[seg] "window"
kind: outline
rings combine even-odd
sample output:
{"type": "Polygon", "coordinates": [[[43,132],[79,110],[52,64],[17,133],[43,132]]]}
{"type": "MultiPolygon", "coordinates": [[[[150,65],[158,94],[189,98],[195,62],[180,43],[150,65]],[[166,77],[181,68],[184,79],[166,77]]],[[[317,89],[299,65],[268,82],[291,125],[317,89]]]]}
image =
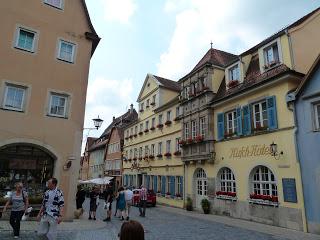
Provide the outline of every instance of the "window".
{"type": "Polygon", "coordinates": [[[156,95],[153,95],[152,104],[155,105],[156,99],[156,95]]]}
{"type": "Polygon", "coordinates": [[[148,130],[149,126],[149,121],[146,121],[145,126],[145,130],[148,130]]]}
{"type": "Polygon", "coordinates": [[[180,106],[176,107],[176,117],[177,119],[180,115],[180,107],[178,107],[180,106]]]}
{"type": "Polygon", "coordinates": [[[154,129],[155,125],[155,118],[152,118],[152,122],[151,127],[153,127],[154,129]]]}
{"type": "Polygon", "coordinates": [[[161,155],[162,153],[162,142],[159,142],[158,145],[158,154],[161,155]]]}
{"type": "Polygon", "coordinates": [[[143,149],[141,146],[139,149],[139,157],[142,157],[142,153],[143,149]]]}
{"type": "Polygon", "coordinates": [[[140,106],[140,112],[144,111],[144,103],[141,103],[140,106]]]}
{"type": "Polygon", "coordinates": [[[127,130],[126,133],[126,137],[129,137],[129,130],[127,130]]]}
{"type": "Polygon", "coordinates": [[[129,129],[131,130],[131,135],[133,135],[133,128],[129,129]]]}
{"type": "Polygon", "coordinates": [[[238,80],[239,82],[240,78],[239,65],[237,65],[229,69],[229,74],[228,72],[229,80],[229,81],[233,81],[238,80]]]}
{"type": "Polygon", "coordinates": [[[132,149],[130,149],[129,159],[130,158],[131,160],[132,156],[132,149]]]}
{"type": "Polygon", "coordinates": [[[24,29],[26,28],[19,27],[18,29],[17,36],[15,44],[15,47],[26,51],[33,52],[35,51],[35,44],[36,32],[30,30],[24,29]]]}
{"type": "Polygon", "coordinates": [[[166,143],[166,153],[170,153],[171,151],[171,140],[167,140],[166,143]]]}
{"type": "Polygon", "coordinates": [[[64,61],[71,63],[74,63],[75,51],[75,47],[76,45],[72,43],[61,40],[59,42],[59,46],[58,59],[64,61]]]}
{"type": "Polygon", "coordinates": [[[188,139],[189,137],[189,123],[185,123],[184,126],[184,131],[185,139],[188,139]]]}
{"type": "Polygon", "coordinates": [[[267,67],[267,68],[272,66],[279,62],[279,54],[278,47],[277,43],[274,44],[264,49],[264,53],[265,67],[267,67]]]}
{"type": "Polygon", "coordinates": [[[137,150],[138,149],[134,148],[134,158],[138,157],[137,156],[137,150]]]}
{"type": "Polygon", "coordinates": [[[63,0],[44,0],[45,3],[52,6],[57,8],[62,9],[63,5],[63,0]]]}
{"type": "Polygon", "coordinates": [[[166,193],[169,192],[170,192],[171,181],[171,177],[169,176],[165,177],[167,178],[167,182],[166,180],[167,184],[166,189],[166,193]]]}
{"type": "Polygon", "coordinates": [[[3,108],[13,110],[19,111],[23,111],[26,88],[24,87],[13,85],[6,85],[5,90],[5,94],[4,99],[3,108]]]}
{"type": "Polygon", "coordinates": [[[192,134],[192,138],[195,138],[197,133],[197,126],[196,121],[191,121],[191,126],[192,134]]]}
{"type": "Polygon", "coordinates": [[[253,104],[253,112],[254,128],[257,129],[265,127],[269,126],[268,125],[268,121],[267,106],[267,102],[265,101],[260,102],[255,104],[253,104]]]}
{"type": "Polygon", "coordinates": [[[154,157],[155,151],[155,144],[151,144],[151,155],[153,155],[154,157]]]}
{"type": "Polygon", "coordinates": [[[171,121],[171,111],[167,111],[167,121],[171,121]]]}
{"type": "Polygon", "coordinates": [[[277,196],[277,186],[276,181],[274,175],[269,168],[268,168],[264,166],[259,166],[253,170],[252,182],[253,192],[256,194],[273,196],[277,196]]]}
{"type": "Polygon", "coordinates": [[[203,137],[205,137],[207,128],[206,119],[206,117],[201,117],[200,120],[200,135],[203,137]]]}
{"type": "Polygon", "coordinates": [[[143,123],[141,123],[140,126],[140,132],[144,131],[143,130],[143,123]]]}
{"type": "Polygon", "coordinates": [[[146,104],[146,108],[149,108],[149,99],[147,99],[146,104]]]}
{"type": "Polygon", "coordinates": [[[228,134],[232,134],[236,133],[237,129],[237,124],[236,111],[232,111],[227,113],[226,114],[226,131],[227,129],[226,133],[228,134]]]}
{"type": "Polygon", "coordinates": [[[138,132],[138,126],[135,126],[135,134],[139,133],[138,132]]]}
{"type": "Polygon", "coordinates": [[[180,138],[176,138],[176,150],[175,148],[176,152],[179,152],[180,150],[180,146],[179,141],[180,143],[180,138]]]}
{"type": "Polygon", "coordinates": [[[220,184],[220,191],[227,192],[236,192],[236,184],[234,175],[230,168],[223,168],[220,172],[219,176],[220,184]]]}
{"type": "Polygon", "coordinates": [[[177,192],[176,193],[181,195],[182,193],[182,177],[178,176],[176,177],[177,187],[177,192]]]}
{"type": "Polygon", "coordinates": [[[314,105],[314,109],[315,123],[315,130],[320,130],[320,103],[318,103],[314,105]]]}
{"type": "Polygon", "coordinates": [[[162,124],[162,114],[160,114],[159,117],[159,124],[162,124]]]}
{"type": "Polygon", "coordinates": [[[56,93],[51,93],[50,99],[49,110],[49,115],[59,117],[66,117],[66,111],[68,96],[64,95],[54,94],[56,93]]]}
{"type": "Polygon", "coordinates": [[[145,146],[145,156],[148,156],[149,151],[149,147],[147,146],[145,146]]]}

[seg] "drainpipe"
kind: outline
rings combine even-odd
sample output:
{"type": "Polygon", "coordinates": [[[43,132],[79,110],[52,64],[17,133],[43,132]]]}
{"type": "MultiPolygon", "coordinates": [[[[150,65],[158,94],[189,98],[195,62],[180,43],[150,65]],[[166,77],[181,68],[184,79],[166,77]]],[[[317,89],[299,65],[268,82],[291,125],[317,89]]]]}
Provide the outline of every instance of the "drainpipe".
{"type": "Polygon", "coordinates": [[[293,112],[294,118],[294,143],[296,151],[296,157],[298,164],[299,168],[300,178],[302,190],[303,199],[302,200],[303,208],[302,212],[303,224],[303,230],[304,232],[308,232],[307,222],[306,213],[306,209],[304,199],[305,196],[304,191],[304,187],[303,189],[304,184],[302,176],[300,160],[300,154],[299,147],[297,139],[298,131],[299,130],[297,126],[298,126],[298,122],[296,112],[295,102],[293,100],[292,103],[291,107],[289,102],[287,102],[288,106],[288,109],[293,112]]]}
{"type": "Polygon", "coordinates": [[[186,165],[185,162],[183,166],[184,166],[183,172],[184,170],[183,185],[183,208],[185,207],[186,197],[186,165]]]}
{"type": "Polygon", "coordinates": [[[290,57],[292,68],[292,70],[295,70],[295,65],[293,51],[291,37],[288,31],[288,28],[287,30],[286,28],[285,33],[288,38],[289,46],[290,53],[290,57]]]}

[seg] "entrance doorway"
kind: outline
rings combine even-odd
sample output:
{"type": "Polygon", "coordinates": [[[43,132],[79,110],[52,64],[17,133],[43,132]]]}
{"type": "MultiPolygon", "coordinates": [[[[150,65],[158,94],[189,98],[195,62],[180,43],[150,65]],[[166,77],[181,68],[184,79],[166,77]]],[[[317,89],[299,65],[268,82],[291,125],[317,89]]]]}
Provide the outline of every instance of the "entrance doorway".
{"type": "Polygon", "coordinates": [[[208,183],[207,176],[205,172],[202,168],[200,168],[196,170],[194,175],[195,197],[195,204],[196,208],[201,209],[201,200],[207,197],[208,187],[208,183]]]}
{"type": "Polygon", "coordinates": [[[142,174],[138,174],[137,177],[137,186],[135,187],[140,188],[141,184],[142,186],[143,180],[143,175],[142,174]]]}

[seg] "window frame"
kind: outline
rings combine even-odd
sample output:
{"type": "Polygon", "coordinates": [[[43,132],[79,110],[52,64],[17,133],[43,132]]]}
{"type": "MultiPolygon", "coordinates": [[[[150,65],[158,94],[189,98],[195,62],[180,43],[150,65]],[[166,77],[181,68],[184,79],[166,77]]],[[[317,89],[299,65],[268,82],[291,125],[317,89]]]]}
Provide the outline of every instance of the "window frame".
{"type": "Polygon", "coordinates": [[[20,112],[24,112],[25,110],[26,101],[27,87],[25,86],[14,84],[9,83],[5,83],[4,94],[3,102],[2,103],[2,107],[3,109],[15,111],[20,112]],[[20,108],[10,107],[11,106],[6,106],[6,104],[8,93],[9,88],[12,88],[19,89],[23,90],[23,93],[20,108]]]}
{"type": "Polygon", "coordinates": [[[162,142],[158,142],[158,155],[162,154],[162,142]]]}
{"type": "Polygon", "coordinates": [[[314,122],[315,130],[316,131],[320,131],[320,102],[317,102],[313,104],[314,122]]]}
{"type": "Polygon", "coordinates": [[[158,119],[158,124],[163,124],[163,118],[162,120],[163,116],[162,114],[159,114],[158,119]]]}
{"type": "Polygon", "coordinates": [[[219,177],[218,175],[219,183],[219,190],[225,192],[232,192],[236,193],[236,184],[235,177],[233,172],[230,168],[226,167],[223,167],[219,172],[219,177]],[[232,191],[228,191],[229,188],[232,191]]]}
{"type": "Polygon", "coordinates": [[[170,110],[168,111],[167,112],[167,121],[171,121],[171,110],[170,110]]]}
{"type": "Polygon", "coordinates": [[[196,120],[192,120],[191,123],[191,136],[193,140],[197,135],[197,121],[196,120]]]}
{"type": "Polygon", "coordinates": [[[154,157],[155,153],[155,144],[151,144],[151,155],[153,155],[154,157]]]}
{"type": "Polygon", "coordinates": [[[265,166],[261,165],[254,168],[251,175],[251,188],[253,193],[262,195],[277,196],[278,198],[278,190],[277,181],[275,176],[271,169],[265,166]],[[263,176],[262,175],[266,173],[268,175],[268,179],[270,180],[263,180],[263,176]],[[255,177],[258,172],[259,179],[255,181],[255,177]],[[264,191],[267,191],[272,194],[264,194],[264,191]],[[267,170],[267,172],[263,172],[262,170],[267,170]],[[255,185],[259,185],[259,187],[255,187],[255,185]],[[264,186],[268,186],[268,188],[264,188],[264,186]],[[272,182],[272,175],[274,180],[272,182]],[[273,193],[275,192],[276,194],[274,195],[273,193]],[[275,186],[274,190],[273,187],[273,186],[275,186]]]}
{"type": "Polygon", "coordinates": [[[49,101],[48,116],[62,118],[68,118],[68,114],[67,114],[69,109],[67,109],[69,104],[69,100],[70,96],[69,95],[55,92],[50,92],[49,97],[49,101]],[[55,114],[52,114],[51,111],[52,100],[53,96],[57,96],[63,98],[65,98],[64,112],[62,117],[62,115],[55,114]]]}
{"type": "Polygon", "coordinates": [[[189,122],[185,122],[187,123],[184,123],[184,133],[185,139],[188,139],[190,136],[189,126],[189,122]]]}
{"type": "Polygon", "coordinates": [[[60,38],[58,40],[58,46],[57,59],[60,61],[72,64],[75,64],[76,55],[77,45],[76,43],[60,38]],[[72,46],[72,54],[71,59],[72,57],[71,61],[68,60],[61,57],[61,47],[62,43],[68,44],[72,46]]]}
{"type": "Polygon", "coordinates": [[[171,140],[167,140],[166,143],[166,153],[171,153],[171,140]]]}
{"type": "Polygon", "coordinates": [[[252,110],[252,114],[253,126],[255,130],[257,128],[256,113],[259,113],[260,123],[260,127],[268,127],[268,111],[267,100],[265,99],[263,100],[258,102],[252,103],[252,107],[251,105],[252,110]],[[259,112],[256,112],[255,110],[255,106],[258,105],[259,107],[259,112]],[[263,113],[264,111],[266,115],[266,119],[263,118],[263,113]],[[262,104],[265,103],[265,110],[263,110],[263,108],[262,104]],[[266,126],[264,122],[264,121],[266,121],[266,126]]]}
{"type": "Polygon", "coordinates": [[[225,128],[225,132],[228,134],[235,134],[237,131],[237,113],[235,109],[230,111],[229,111],[225,113],[225,121],[226,123],[225,128]],[[229,123],[231,122],[232,125],[230,129],[229,123]],[[229,120],[229,116],[231,115],[231,121],[229,120]]]}
{"type": "Polygon", "coordinates": [[[176,152],[180,152],[180,143],[179,143],[181,139],[180,137],[176,138],[175,144],[176,142],[175,146],[176,144],[175,148],[176,152]]]}
{"type": "Polygon", "coordinates": [[[155,126],[156,118],[152,118],[151,123],[151,127],[154,128],[155,128],[155,126]]]}
{"type": "Polygon", "coordinates": [[[207,118],[204,116],[205,117],[200,117],[199,120],[199,134],[204,138],[206,135],[207,128],[207,124],[206,122],[207,118]]]}
{"type": "Polygon", "coordinates": [[[61,0],[60,2],[60,6],[57,6],[49,2],[47,1],[49,0],[43,0],[44,4],[45,4],[54,8],[61,10],[63,10],[64,6],[64,0],[61,0]]]}
{"type": "Polygon", "coordinates": [[[31,29],[31,28],[19,25],[16,28],[16,35],[14,43],[14,48],[31,53],[35,53],[36,52],[36,48],[38,36],[38,31],[31,29]],[[20,47],[19,44],[20,34],[21,30],[26,32],[34,34],[32,45],[32,49],[31,50],[23,47],[20,47]]]}
{"type": "Polygon", "coordinates": [[[175,184],[176,182],[176,188],[175,189],[176,191],[176,195],[179,194],[181,195],[182,191],[182,184],[181,177],[179,176],[174,177],[176,178],[175,184]]]}
{"type": "Polygon", "coordinates": [[[280,61],[279,46],[277,42],[275,42],[267,46],[263,49],[264,60],[265,66],[272,67],[269,65],[273,64],[277,65],[280,61]],[[271,48],[272,49],[272,53],[273,59],[271,62],[268,58],[268,52],[271,48]],[[277,58],[276,60],[275,49],[277,49],[277,58]]]}
{"type": "Polygon", "coordinates": [[[240,81],[240,68],[239,63],[238,63],[234,65],[228,69],[228,78],[229,82],[232,81],[240,81]],[[234,70],[237,69],[237,78],[233,78],[235,77],[234,74],[234,70]]]}

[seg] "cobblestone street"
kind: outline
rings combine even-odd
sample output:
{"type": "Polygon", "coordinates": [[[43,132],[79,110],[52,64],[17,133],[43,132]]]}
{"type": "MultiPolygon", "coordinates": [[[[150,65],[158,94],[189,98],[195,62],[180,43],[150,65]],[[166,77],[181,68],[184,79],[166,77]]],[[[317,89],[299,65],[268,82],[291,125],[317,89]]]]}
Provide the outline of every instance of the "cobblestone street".
{"type": "MultiPolygon", "coordinates": [[[[137,208],[132,208],[132,213],[131,218],[139,221],[143,224],[146,234],[146,239],[191,239],[200,240],[204,239],[253,240],[257,239],[262,240],[308,239],[313,240],[320,239],[320,236],[298,232],[286,229],[270,226],[225,217],[210,215],[206,215],[195,212],[188,212],[184,210],[160,206],[153,208],[148,208],[147,213],[145,218],[139,218],[137,208]]],[[[105,223],[101,221],[105,215],[103,208],[102,200],[98,208],[97,222],[87,220],[87,211],[80,222],[66,223],[61,225],[59,230],[58,239],[101,240],[109,240],[116,239],[122,222],[117,218],[113,218],[111,222],[105,223]]],[[[23,222],[22,225],[21,239],[38,239],[34,230],[38,224],[34,222],[23,222]]],[[[0,225],[0,240],[12,239],[11,231],[7,222],[1,220],[0,225]]],[[[88,203],[87,201],[84,206],[87,210],[88,203]]]]}

